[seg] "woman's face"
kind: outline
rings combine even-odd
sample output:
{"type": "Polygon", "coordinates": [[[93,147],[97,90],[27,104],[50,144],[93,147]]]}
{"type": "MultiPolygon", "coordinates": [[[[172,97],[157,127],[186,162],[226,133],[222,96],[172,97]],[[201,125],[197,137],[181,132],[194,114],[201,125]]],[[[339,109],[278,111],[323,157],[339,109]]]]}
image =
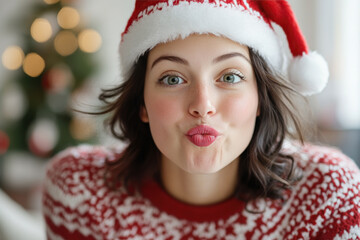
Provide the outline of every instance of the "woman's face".
{"type": "Polygon", "coordinates": [[[156,145],[162,154],[162,161],[172,161],[175,165],[189,173],[195,173],[200,174],[217,172],[238,158],[248,145],[252,137],[256,118],[259,113],[257,87],[253,69],[250,61],[248,48],[225,38],[208,35],[191,35],[185,39],[181,39],[158,45],[150,51],[147,64],[144,93],[145,106],[140,113],[142,121],[149,123],[152,136],[156,145]]]}

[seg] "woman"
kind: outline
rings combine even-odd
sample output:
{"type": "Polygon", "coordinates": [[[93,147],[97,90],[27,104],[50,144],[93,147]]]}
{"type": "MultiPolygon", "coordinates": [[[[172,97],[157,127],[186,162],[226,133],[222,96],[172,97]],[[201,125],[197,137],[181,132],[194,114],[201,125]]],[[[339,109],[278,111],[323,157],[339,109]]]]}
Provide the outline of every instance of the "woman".
{"type": "Polygon", "coordinates": [[[48,169],[44,197],[44,210],[48,237],[52,239],[359,239],[360,232],[359,193],[359,170],[353,162],[337,150],[303,143],[302,120],[298,117],[292,96],[313,94],[322,90],[328,77],[326,64],[317,53],[310,53],[286,1],[151,1],[137,0],[133,14],[123,34],[120,49],[124,82],[114,89],[103,91],[99,98],[107,104],[101,113],[111,113],[108,123],[114,136],[129,143],[124,151],[102,147],[82,146],[64,151],[51,162],[48,169]]]}

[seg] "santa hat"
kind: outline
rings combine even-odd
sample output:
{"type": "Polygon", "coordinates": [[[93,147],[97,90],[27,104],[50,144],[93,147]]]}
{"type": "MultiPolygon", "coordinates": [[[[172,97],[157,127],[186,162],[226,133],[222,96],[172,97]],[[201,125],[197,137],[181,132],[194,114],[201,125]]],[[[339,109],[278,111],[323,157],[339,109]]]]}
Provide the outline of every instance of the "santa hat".
{"type": "Polygon", "coordinates": [[[311,95],[322,91],[326,84],[329,74],[327,64],[323,58],[315,52],[309,52],[308,47],[289,4],[284,0],[271,1],[261,0],[136,0],[135,8],[122,35],[120,46],[120,56],[123,74],[126,78],[132,71],[134,64],[143,53],[161,43],[169,42],[178,38],[185,38],[193,33],[204,34],[212,34],[225,37],[254,49],[276,70],[290,80],[296,90],[305,95],[311,95]]]}

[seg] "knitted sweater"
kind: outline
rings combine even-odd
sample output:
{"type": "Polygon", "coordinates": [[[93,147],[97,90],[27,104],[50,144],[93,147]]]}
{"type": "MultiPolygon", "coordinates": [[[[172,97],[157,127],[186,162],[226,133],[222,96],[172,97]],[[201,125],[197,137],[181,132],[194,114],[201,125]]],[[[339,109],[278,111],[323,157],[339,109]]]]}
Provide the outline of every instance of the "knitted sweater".
{"type": "Polygon", "coordinates": [[[282,204],[277,200],[265,199],[246,204],[238,199],[232,198],[220,203],[208,206],[192,206],[178,201],[166,193],[156,181],[149,181],[136,193],[131,195],[121,188],[115,191],[108,189],[103,180],[105,159],[116,159],[121,152],[103,147],[83,146],[66,150],[53,159],[48,166],[47,178],[44,184],[43,210],[47,227],[47,235],[50,240],[116,239],[277,239],[360,239],[360,172],[354,162],[335,149],[310,145],[300,147],[287,143],[283,151],[293,155],[297,163],[304,171],[302,180],[286,193],[287,201],[282,204]],[[261,213],[252,213],[248,210],[255,210],[261,213]]]}

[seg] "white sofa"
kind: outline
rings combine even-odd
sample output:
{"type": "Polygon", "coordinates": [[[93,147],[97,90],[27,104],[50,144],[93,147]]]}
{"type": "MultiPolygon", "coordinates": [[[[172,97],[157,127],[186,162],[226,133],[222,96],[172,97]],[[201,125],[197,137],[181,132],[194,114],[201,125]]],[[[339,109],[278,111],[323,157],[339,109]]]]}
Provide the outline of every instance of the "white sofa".
{"type": "Polygon", "coordinates": [[[32,240],[46,240],[44,223],[41,217],[34,216],[29,213],[19,205],[13,201],[0,189],[0,240],[25,240],[23,239],[32,240]]]}

